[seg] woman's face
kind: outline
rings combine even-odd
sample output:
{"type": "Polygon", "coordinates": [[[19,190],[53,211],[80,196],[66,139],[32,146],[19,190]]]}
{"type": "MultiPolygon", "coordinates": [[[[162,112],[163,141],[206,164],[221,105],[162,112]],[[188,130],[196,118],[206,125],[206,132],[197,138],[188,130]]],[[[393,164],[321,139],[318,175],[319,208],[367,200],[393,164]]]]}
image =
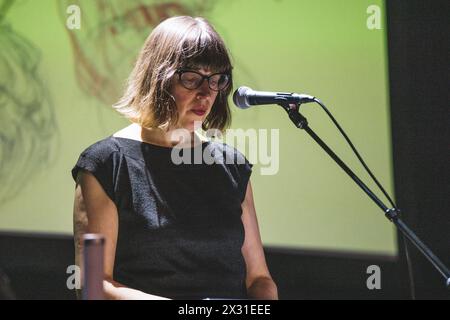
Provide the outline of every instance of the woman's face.
{"type": "MultiPolygon", "coordinates": [[[[173,83],[171,93],[175,99],[178,112],[178,122],[177,127],[186,129],[191,132],[194,131],[194,122],[198,121],[202,123],[206,118],[210,112],[213,105],[218,94],[218,91],[211,90],[209,86],[208,82],[205,78],[198,89],[186,89],[180,82],[178,74],[174,74],[173,83]]],[[[205,76],[211,75],[212,71],[202,68],[193,70],[205,76]]]]}

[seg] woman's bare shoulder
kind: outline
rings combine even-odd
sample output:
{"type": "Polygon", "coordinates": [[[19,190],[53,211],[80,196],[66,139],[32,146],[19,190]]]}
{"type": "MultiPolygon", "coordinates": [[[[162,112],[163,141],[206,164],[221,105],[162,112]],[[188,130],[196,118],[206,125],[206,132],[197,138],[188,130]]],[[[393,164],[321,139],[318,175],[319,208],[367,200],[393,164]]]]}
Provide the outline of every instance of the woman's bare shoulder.
{"type": "Polygon", "coordinates": [[[131,139],[135,140],[142,141],[141,135],[141,131],[139,126],[135,124],[132,124],[116,132],[111,136],[116,137],[131,139]]]}

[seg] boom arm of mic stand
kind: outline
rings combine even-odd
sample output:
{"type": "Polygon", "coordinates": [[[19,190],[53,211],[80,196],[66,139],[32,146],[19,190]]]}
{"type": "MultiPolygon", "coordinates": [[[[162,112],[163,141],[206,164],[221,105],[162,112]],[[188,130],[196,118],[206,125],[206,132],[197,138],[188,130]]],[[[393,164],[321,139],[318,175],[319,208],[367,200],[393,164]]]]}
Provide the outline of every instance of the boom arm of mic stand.
{"type": "Polygon", "coordinates": [[[396,208],[388,208],[352,171],[317,135],[308,125],[307,119],[299,113],[299,105],[294,105],[280,104],[287,112],[291,120],[297,128],[305,130],[319,145],[347,174],[375,203],[383,211],[385,215],[414,245],[428,260],[439,272],[445,279],[445,284],[448,290],[450,288],[450,271],[443,263],[416,235],[399,217],[400,210],[396,208]]]}

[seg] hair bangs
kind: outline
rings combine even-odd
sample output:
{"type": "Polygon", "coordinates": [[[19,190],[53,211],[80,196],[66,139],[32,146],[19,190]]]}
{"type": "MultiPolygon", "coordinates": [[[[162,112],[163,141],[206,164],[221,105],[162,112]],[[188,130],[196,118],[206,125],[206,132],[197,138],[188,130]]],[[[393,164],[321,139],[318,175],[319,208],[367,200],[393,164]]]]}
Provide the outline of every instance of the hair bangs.
{"type": "Polygon", "coordinates": [[[207,26],[197,25],[191,33],[184,40],[182,44],[182,53],[179,66],[180,68],[197,69],[203,68],[215,72],[231,72],[232,67],[227,50],[223,41],[219,38],[215,32],[210,32],[213,30],[208,30],[207,26]]]}

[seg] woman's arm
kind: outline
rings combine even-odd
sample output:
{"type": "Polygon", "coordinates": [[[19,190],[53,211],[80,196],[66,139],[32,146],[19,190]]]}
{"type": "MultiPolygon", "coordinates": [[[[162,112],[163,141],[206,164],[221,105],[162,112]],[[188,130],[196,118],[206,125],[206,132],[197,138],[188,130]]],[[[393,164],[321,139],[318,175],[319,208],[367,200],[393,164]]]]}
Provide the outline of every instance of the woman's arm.
{"type": "Polygon", "coordinates": [[[113,280],[113,275],[115,255],[118,232],[118,214],[117,209],[114,203],[106,194],[98,181],[92,174],[85,172],[79,172],[77,179],[77,183],[75,191],[74,210],[74,230],[75,252],[75,261],[78,266],[82,266],[82,253],[83,248],[82,237],[84,233],[92,233],[101,234],[105,237],[104,256],[104,294],[107,299],[167,299],[165,298],[148,294],[141,291],[129,288],[113,280]]]}
{"type": "Polygon", "coordinates": [[[242,252],[245,260],[247,269],[246,284],[248,297],[254,299],[278,299],[278,294],[277,287],[270,274],[266,263],[258,225],[254,203],[252,190],[250,180],[247,187],[245,199],[242,203],[242,220],[245,231],[245,237],[244,244],[242,248],[242,252]]]}

